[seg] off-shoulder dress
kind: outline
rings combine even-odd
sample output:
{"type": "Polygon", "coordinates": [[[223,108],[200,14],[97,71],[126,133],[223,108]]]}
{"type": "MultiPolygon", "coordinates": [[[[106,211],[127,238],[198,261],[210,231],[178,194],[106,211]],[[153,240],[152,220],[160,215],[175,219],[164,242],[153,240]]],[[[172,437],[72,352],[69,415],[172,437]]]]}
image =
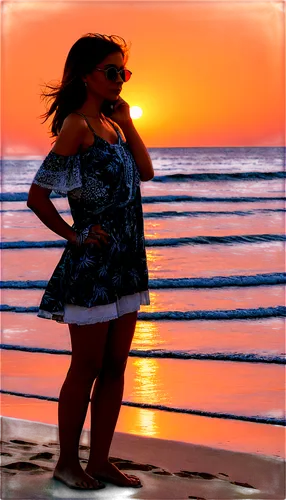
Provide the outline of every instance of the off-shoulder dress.
{"type": "Polygon", "coordinates": [[[99,224],[110,235],[108,244],[102,244],[101,249],[94,244],[88,244],[78,247],[68,241],[61,257],[46,287],[39,306],[38,317],[55,320],[60,323],[91,324],[114,319],[126,313],[139,310],[141,304],[149,305],[148,273],[144,234],[144,227],[140,186],[140,176],[133,156],[127,142],[123,138],[118,128],[112,123],[117,133],[118,139],[117,144],[111,144],[96,134],[85,115],[83,115],[94,136],[94,143],[86,150],[73,155],[66,156],[50,151],[39,168],[32,182],[52,190],[63,197],[67,197],[73,219],[73,229],[80,230],[92,224],[99,224]]]}

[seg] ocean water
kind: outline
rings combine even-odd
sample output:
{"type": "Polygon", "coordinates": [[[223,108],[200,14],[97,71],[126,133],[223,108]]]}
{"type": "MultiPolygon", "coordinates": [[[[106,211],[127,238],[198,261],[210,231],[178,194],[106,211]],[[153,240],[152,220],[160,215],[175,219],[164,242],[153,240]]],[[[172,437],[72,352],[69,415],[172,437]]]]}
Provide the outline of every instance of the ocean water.
{"type": "MultiPolygon", "coordinates": [[[[245,424],[245,432],[276,443],[269,453],[281,454],[284,446],[280,440],[285,422],[285,282],[285,148],[153,148],[149,150],[155,170],[155,179],[141,184],[150,285],[151,305],[141,307],[126,371],[123,407],[134,408],[133,417],[124,419],[124,431],[160,437],[160,427],[153,422],[170,412],[175,418],[168,435],[170,439],[177,437],[180,419],[185,414],[184,430],[179,439],[188,441],[194,416],[211,427],[214,422],[245,424]]],[[[35,410],[32,402],[41,401],[46,409],[41,413],[28,413],[30,419],[56,423],[55,405],[70,362],[70,341],[67,327],[35,316],[45,286],[60,258],[66,241],[48,229],[26,205],[27,195],[32,179],[43,160],[2,160],[2,274],[1,279],[2,341],[2,413],[26,419],[28,405],[35,410]]],[[[53,192],[51,199],[65,221],[72,224],[67,198],[56,197],[53,192]]],[[[224,443],[232,440],[228,435],[224,443]]]]}

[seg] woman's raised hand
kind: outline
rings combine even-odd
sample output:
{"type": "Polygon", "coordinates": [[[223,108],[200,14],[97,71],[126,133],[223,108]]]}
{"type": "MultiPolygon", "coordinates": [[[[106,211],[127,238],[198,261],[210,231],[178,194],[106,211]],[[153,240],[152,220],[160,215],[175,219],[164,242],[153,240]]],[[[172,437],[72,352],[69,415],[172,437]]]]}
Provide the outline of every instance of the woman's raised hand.
{"type": "Polygon", "coordinates": [[[130,115],[130,107],[128,103],[119,96],[114,105],[112,114],[110,116],[111,119],[117,123],[120,127],[124,127],[125,124],[132,123],[132,119],[130,115]]]}

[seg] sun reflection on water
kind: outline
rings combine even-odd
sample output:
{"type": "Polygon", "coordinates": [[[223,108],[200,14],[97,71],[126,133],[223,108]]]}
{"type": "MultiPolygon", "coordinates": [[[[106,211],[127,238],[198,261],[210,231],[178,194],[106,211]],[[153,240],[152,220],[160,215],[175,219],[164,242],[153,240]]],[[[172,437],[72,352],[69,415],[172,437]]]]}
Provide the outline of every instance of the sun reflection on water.
{"type": "Polygon", "coordinates": [[[158,427],[156,424],[156,412],[151,410],[139,409],[136,415],[137,419],[136,420],[136,424],[137,428],[140,428],[140,434],[151,436],[156,436],[158,433],[158,427]]]}
{"type": "MultiPolygon", "coordinates": [[[[157,359],[151,358],[138,358],[133,361],[133,365],[135,369],[134,390],[134,400],[138,401],[141,403],[147,402],[150,404],[156,404],[160,401],[162,401],[162,387],[159,387],[160,383],[159,382],[160,379],[158,375],[159,369],[159,364],[157,359]]],[[[136,425],[140,427],[141,431],[145,432],[149,435],[156,435],[158,431],[155,421],[155,412],[151,412],[141,409],[143,410],[138,412],[138,417],[136,425]]]]}
{"type": "Polygon", "coordinates": [[[161,395],[161,391],[158,391],[158,376],[159,366],[158,359],[152,358],[138,358],[133,361],[133,365],[136,371],[134,383],[134,387],[137,399],[139,399],[141,403],[147,402],[151,404],[157,404],[161,395]]]}
{"type": "Polygon", "coordinates": [[[135,334],[132,343],[132,349],[140,349],[144,350],[149,349],[160,348],[166,344],[166,338],[162,334],[162,330],[156,322],[148,321],[142,321],[138,320],[136,326],[135,334]]]}
{"type": "Polygon", "coordinates": [[[157,276],[156,275],[157,271],[161,271],[162,266],[158,258],[158,250],[151,247],[147,247],[146,252],[147,256],[148,270],[149,278],[152,279],[157,276]]]}

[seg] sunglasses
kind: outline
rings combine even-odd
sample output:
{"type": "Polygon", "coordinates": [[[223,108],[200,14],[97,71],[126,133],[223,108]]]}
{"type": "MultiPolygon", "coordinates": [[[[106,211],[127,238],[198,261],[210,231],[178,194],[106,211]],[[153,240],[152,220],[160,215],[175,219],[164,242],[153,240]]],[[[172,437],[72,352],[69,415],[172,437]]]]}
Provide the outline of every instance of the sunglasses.
{"type": "Polygon", "coordinates": [[[123,69],[118,70],[114,67],[110,67],[106,69],[96,68],[94,69],[97,71],[102,71],[105,73],[106,79],[111,81],[115,81],[118,79],[117,78],[118,73],[123,81],[123,82],[127,82],[130,78],[132,74],[131,70],[123,69]]]}

